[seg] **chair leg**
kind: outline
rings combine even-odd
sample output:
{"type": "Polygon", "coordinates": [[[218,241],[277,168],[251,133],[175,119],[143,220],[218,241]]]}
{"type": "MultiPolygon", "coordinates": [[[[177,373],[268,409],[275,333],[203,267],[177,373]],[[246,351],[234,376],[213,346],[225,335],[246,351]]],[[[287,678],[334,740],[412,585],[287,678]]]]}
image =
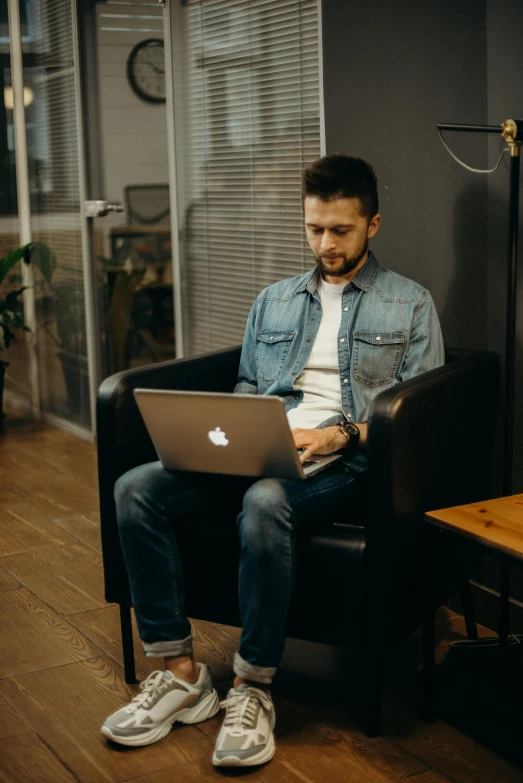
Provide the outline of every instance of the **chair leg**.
{"type": "Polygon", "coordinates": [[[424,595],[423,620],[423,640],[422,644],[423,650],[422,675],[422,696],[420,708],[420,713],[423,720],[427,723],[432,723],[434,719],[433,688],[433,683],[435,667],[435,613],[430,601],[430,595],[424,595]]]}
{"type": "Polygon", "coordinates": [[[433,687],[433,682],[435,670],[435,610],[432,592],[432,582],[431,578],[432,568],[431,530],[426,522],[422,527],[422,547],[420,560],[422,627],[422,695],[420,707],[421,718],[427,723],[434,722],[433,687]]]}
{"type": "Polygon", "coordinates": [[[384,654],[369,652],[366,662],[366,677],[364,699],[362,727],[367,737],[371,738],[378,737],[380,728],[380,718],[381,704],[383,696],[386,658],[384,654]]]}
{"type": "Polygon", "coordinates": [[[460,588],[460,593],[464,617],[466,626],[467,636],[469,640],[478,640],[478,635],[473,604],[468,580],[461,583],[460,588]]]}
{"type": "Polygon", "coordinates": [[[120,618],[124,669],[125,681],[128,684],[136,684],[137,680],[135,666],[131,616],[131,607],[129,606],[120,604],[120,618]]]}

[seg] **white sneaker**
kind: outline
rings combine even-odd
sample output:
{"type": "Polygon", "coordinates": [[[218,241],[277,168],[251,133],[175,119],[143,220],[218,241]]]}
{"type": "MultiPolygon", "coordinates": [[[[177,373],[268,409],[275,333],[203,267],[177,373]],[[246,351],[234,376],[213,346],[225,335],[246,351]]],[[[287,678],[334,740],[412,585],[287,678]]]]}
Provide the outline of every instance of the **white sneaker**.
{"type": "Polygon", "coordinates": [[[226,708],[226,714],[223,725],[218,736],[212,761],[215,766],[249,766],[261,764],[270,760],[275,752],[274,730],[275,722],[275,713],[270,694],[263,690],[243,683],[235,689],[231,689],[220,706],[226,708]]]}
{"type": "Polygon", "coordinates": [[[168,734],[174,722],[193,724],[213,717],[220,709],[219,699],[211,680],[207,666],[199,664],[200,672],[198,682],[194,685],[177,678],[169,671],[154,671],[140,684],[141,692],[133,699],[129,705],[117,711],[104,722],[101,731],[104,736],[120,744],[131,746],[144,746],[160,740],[168,734]]]}

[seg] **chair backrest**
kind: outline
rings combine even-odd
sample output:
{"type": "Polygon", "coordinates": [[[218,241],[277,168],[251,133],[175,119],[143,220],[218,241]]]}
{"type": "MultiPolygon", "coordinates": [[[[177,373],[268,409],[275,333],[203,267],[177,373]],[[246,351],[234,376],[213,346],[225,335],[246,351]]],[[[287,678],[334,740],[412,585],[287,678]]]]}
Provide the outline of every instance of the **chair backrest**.
{"type": "Polygon", "coordinates": [[[164,225],[169,223],[170,217],[169,184],[143,184],[141,185],[129,185],[125,187],[124,192],[127,223],[131,225],[164,225]]]}

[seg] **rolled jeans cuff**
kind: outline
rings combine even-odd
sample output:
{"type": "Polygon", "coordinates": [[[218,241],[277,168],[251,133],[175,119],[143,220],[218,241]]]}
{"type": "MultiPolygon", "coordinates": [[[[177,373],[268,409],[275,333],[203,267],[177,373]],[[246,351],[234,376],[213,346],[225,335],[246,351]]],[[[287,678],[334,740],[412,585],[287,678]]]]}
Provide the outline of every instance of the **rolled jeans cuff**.
{"type": "Polygon", "coordinates": [[[164,641],[149,643],[143,643],[144,649],[147,657],[171,657],[190,656],[192,653],[192,635],[190,635],[183,640],[164,641]]]}
{"type": "Polygon", "coordinates": [[[245,661],[240,655],[239,652],[235,652],[233,668],[236,675],[245,679],[262,684],[270,685],[277,671],[277,667],[266,667],[255,665],[245,661]]]}

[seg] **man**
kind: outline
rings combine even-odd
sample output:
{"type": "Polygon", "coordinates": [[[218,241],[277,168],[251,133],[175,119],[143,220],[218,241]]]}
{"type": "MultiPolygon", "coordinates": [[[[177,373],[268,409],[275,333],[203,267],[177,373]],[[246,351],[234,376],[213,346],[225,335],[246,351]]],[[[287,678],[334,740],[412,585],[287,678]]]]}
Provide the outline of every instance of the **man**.
{"type": "Polygon", "coordinates": [[[342,458],[306,481],[213,476],[165,471],[159,462],[139,467],[119,479],[115,492],[118,522],[139,631],[148,655],[165,657],[165,671],[153,672],[141,685],[142,691],[129,705],[108,718],[101,730],[106,737],[126,745],[146,745],[165,737],[174,722],[195,723],[213,716],[221,708],[206,666],[194,660],[190,624],[186,616],[182,570],[175,535],[177,518],[197,517],[224,504],[237,510],[240,545],[239,595],[243,634],[234,660],[235,682],[221,706],[227,709],[212,761],[218,766],[250,766],[268,761],[274,754],[275,715],[269,687],[283,656],[286,616],[293,589],[296,535],[349,511],[361,498],[365,465],[366,422],[373,397],[384,388],[444,363],[443,341],[431,295],[418,284],[380,267],[367,245],[379,228],[377,184],[373,168],[360,159],[334,154],[314,162],[303,174],[303,195],[306,233],[317,264],[313,271],[269,286],[256,299],[247,322],[236,392],[282,395],[297,448],[303,449],[300,459],[341,451],[342,458]]]}

